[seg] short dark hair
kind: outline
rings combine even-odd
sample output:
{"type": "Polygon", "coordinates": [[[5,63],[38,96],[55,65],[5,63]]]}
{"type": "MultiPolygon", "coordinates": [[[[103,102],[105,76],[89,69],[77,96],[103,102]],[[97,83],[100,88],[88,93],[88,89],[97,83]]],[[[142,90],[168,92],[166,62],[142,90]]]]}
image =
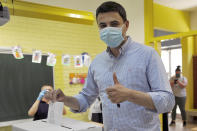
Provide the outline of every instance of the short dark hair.
{"type": "Polygon", "coordinates": [[[52,87],[52,88],[54,87],[49,84],[46,84],[42,86],[41,89],[42,91],[43,87],[48,86],[52,87]]]}
{"type": "Polygon", "coordinates": [[[181,71],[180,67],[182,66],[177,66],[176,70],[174,71],[181,71]]]}
{"type": "Polygon", "coordinates": [[[118,3],[111,1],[106,2],[102,3],[97,9],[96,12],[96,19],[98,17],[99,13],[115,12],[118,12],[119,14],[122,18],[124,22],[128,20],[127,19],[126,12],[123,6],[118,3]]]}

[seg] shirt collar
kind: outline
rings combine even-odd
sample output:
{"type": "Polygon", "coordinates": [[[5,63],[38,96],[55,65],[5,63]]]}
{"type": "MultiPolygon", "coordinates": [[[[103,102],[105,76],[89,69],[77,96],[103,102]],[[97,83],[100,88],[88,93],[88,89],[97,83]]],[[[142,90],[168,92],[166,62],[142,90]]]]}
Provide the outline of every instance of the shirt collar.
{"type": "MultiPolygon", "coordinates": [[[[131,44],[131,39],[128,35],[127,40],[120,48],[119,51],[120,53],[118,57],[117,58],[121,56],[122,54],[123,56],[128,48],[130,42],[131,44]]],[[[114,57],[114,56],[110,48],[111,47],[107,47],[106,51],[110,57],[114,57]]]]}

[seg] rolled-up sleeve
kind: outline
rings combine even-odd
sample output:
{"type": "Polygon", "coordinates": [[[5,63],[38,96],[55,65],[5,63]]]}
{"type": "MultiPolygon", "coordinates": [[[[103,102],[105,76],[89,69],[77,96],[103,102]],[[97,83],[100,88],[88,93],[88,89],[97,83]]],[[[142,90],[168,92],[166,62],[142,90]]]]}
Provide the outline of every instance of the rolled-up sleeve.
{"type": "Polygon", "coordinates": [[[98,95],[98,88],[94,80],[93,73],[90,65],[88,72],[87,78],[84,86],[81,92],[75,96],[74,97],[78,100],[80,107],[80,109],[78,111],[70,109],[72,112],[76,113],[85,112],[87,110],[97,97],[98,95]]]}
{"type": "Polygon", "coordinates": [[[149,61],[148,60],[147,75],[148,81],[150,85],[150,89],[151,91],[147,93],[151,96],[152,99],[157,112],[158,113],[163,113],[171,111],[173,109],[175,102],[174,96],[171,89],[170,84],[167,77],[167,73],[166,72],[163,64],[160,57],[156,51],[154,50],[152,50],[149,61]]]}

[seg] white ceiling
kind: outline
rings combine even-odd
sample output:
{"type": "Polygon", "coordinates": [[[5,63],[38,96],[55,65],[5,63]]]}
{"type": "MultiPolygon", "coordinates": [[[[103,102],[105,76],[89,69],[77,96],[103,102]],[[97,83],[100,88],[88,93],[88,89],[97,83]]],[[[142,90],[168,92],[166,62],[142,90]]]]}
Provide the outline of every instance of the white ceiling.
{"type": "Polygon", "coordinates": [[[181,10],[191,10],[189,11],[196,10],[197,8],[197,0],[154,0],[154,2],[168,7],[181,10]]]}

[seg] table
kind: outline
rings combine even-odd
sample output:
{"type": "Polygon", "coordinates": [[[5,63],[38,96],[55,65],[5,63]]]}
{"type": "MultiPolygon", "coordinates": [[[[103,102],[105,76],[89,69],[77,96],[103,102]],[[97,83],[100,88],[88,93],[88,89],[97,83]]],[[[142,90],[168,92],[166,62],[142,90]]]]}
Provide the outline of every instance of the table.
{"type": "Polygon", "coordinates": [[[46,122],[46,119],[42,120],[27,122],[15,124],[12,125],[12,131],[102,131],[102,127],[98,125],[92,123],[84,122],[76,120],[69,118],[68,119],[67,117],[62,119],[62,123],[59,127],[59,125],[51,124],[46,122]]]}

